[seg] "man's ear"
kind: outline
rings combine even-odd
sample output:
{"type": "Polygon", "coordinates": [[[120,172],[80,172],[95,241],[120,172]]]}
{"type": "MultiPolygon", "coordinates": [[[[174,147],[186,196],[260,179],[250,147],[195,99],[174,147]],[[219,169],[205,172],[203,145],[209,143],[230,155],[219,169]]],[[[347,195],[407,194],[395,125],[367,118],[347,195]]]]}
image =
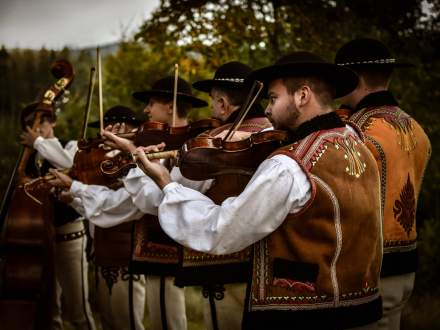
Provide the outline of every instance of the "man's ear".
{"type": "Polygon", "coordinates": [[[220,111],[221,114],[225,114],[227,113],[227,109],[229,106],[229,104],[227,100],[224,96],[220,96],[218,100],[220,107],[221,110],[220,111]]]}
{"type": "Polygon", "coordinates": [[[295,104],[297,108],[298,109],[305,106],[310,101],[311,97],[311,92],[312,94],[310,87],[306,85],[302,85],[296,92],[295,90],[294,96],[295,104]]]}
{"type": "Polygon", "coordinates": [[[51,122],[51,125],[53,129],[56,125],[56,120],[55,122],[51,122]]]}
{"type": "Polygon", "coordinates": [[[172,115],[173,111],[173,101],[171,101],[167,103],[167,110],[168,114],[172,115]]]}

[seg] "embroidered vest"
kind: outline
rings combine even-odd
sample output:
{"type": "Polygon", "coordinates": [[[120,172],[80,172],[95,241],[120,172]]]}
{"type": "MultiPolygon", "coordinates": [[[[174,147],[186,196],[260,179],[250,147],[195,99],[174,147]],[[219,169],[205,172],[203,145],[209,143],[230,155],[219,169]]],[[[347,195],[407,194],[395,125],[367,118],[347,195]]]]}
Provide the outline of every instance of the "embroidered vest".
{"type": "Polygon", "coordinates": [[[378,289],[379,276],[382,254],[381,218],[379,180],[376,163],[371,154],[358,136],[344,127],[315,132],[289,146],[281,148],[272,155],[282,154],[292,158],[305,170],[312,187],[311,200],[297,213],[288,215],[282,225],[268,236],[254,245],[253,273],[248,313],[245,317],[246,328],[277,328],[287,324],[299,327],[338,329],[371,323],[381,318],[381,301],[378,289]]]}
{"type": "MultiPolygon", "coordinates": [[[[205,285],[230,283],[247,282],[250,275],[250,265],[249,260],[250,252],[249,248],[243,250],[235,253],[223,255],[214,255],[195,251],[189,248],[183,247],[182,266],[176,277],[176,284],[181,286],[196,285],[205,285]]],[[[227,197],[237,196],[242,192],[252,176],[244,175],[229,174],[216,177],[212,186],[205,194],[217,204],[221,204],[227,197]]],[[[252,118],[243,121],[239,129],[241,131],[252,132],[256,133],[272,126],[266,118],[252,118]]],[[[205,135],[214,136],[224,131],[229,129],[232,124],[227,124],[203,134],[205,135]]]]}
{"type": "Polygon", "coordinates": [[[380,107],[368,107],[356,112],[350,116],[349,121],[353,122],[361,128],[366,137],[366,144],[376,159],[381,176],[381,205],[384,217],[383,227],[384,231],[384,254],[382,270],[382,276],[397,275],[415,271],[417,266],[416,239],[416,207],[425,169],[429,160],[431,149],[429,139],[419,124],[397,106],[382,106],[380,107]]]}
{"type": "Polygon", "coordinates": [[[97,266],[104,267],[128,267],[130,261],[131,251],[131,239],[132,223],[125,223],[109,228],[101,228],[95,225],[94,239],[95,261],[97,266]]]}
{"type": "Polygon", "coordinates": [[[144,215],[142,219],[135,221],[134,246],[132,257],[132,268],[134,272],[148,275],[167,276],[174,276],[179,268],[181,251],[180,245],[174,241],[161,229],[159,221],[157,217],[152,215],[144,215]]]}

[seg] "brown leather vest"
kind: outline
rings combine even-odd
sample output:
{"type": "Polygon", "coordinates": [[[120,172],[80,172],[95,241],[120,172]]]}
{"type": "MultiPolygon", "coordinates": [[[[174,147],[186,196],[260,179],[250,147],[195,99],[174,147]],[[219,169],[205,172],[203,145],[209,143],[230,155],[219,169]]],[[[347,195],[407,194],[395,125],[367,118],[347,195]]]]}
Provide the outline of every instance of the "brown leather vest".
{"type": "Polygon", "coordinates": [[[134,247],[132,257],[132,268],[135,273],[139,273],[153,275],[175,276],[179,266],[181,251],[180,245],[171,239],[161,228],[158,218],[152,215],[144,215],[141,219],[135,222],[134,247]]]}
{"type": "Polygon", "coordinates": [[[95,225],[94,239],[95,261],[97,266],[104,267],[127,267],[129,264],[131,252],[131,233],[132,223],[126,223],[110,228],[101,228],[95,225]]]}
{"type": "MultiPolygon", "coordinates": [[[[218,284],[244,282],[248,281],[250,274],[250,266],[249,261],[250,251],[249,247],[243,250],[232,254],[220,255],[214,255],[195,251],[183,246],[182,267],[176,277],[176,283],[179,285],[195,285],[218,284]]],[[[230,197],[237,196],[242,192],[252,176],[229,174],[216,177],[214,182],[205,195],[212,199],[217,204],[221,204],[226,198],[230,197]]],[[[266,118],[252,118],[243,121],[239,129],[240,131],[253,132],[259,132],[272,126],[266,118]]],[[[207,133],[205,135],[215,136],[225,130],[228,130],[232,124],[226,124],[207,133]]]]}
{"type": "Polygon", "coordinates": [[[310,324],[317,317],[328,324],[329,328],[353,327],[357,323],[349,324],[342,323],[354,317],[365,320],[364,325],[373,322],[381,317],[381,303],[378,286],[382,252],[382,238],[379,178],[376,163],[370,152],[359,137],[346,127],[314,132],[303,139],[289,146],[281,148],[272,155],[282,154],[293,158],[303,169],[307,175],[312,187],[312,195],[310,200],[302,210],[294,214],[289,214],[281,226],[271,234],[254,245],[253,275],[249,308],[250,317],[254,323],[280,319],[297,324],[299,318],[305,318],[305,322],[310,324]]]}
{"type": "Polygon", "coordinates": [[[382,276],[396,275],[415,271],[417,266],[416,243],[416,208],[425,169],[431,153],[431,146],[428,138],[421,126],[412,118],[397,106],[382,106],[380,107],[368,107],[360,110],[351,115],[348,120],[360,126],[366,137],[366,144],[376,159],[381,176],[381,203],[384,219],[383,227],[384,233],[384,258],[382,276]]]}

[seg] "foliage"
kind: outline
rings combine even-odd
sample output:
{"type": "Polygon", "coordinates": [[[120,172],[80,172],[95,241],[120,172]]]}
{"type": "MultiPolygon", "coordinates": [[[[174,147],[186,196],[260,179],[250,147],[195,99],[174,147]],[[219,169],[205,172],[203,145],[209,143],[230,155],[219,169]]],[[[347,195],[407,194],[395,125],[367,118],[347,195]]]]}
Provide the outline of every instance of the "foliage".
{"type": "MultiPolygon", "coordinates": [[[[105,94],[107,96],[106,101],[109,106],[119,102],[128,106],[132,106],[139,114],[145,105],[132,98],[132,93],[136,91],[150,89],[154,82],[159,79],[168,75],[174,75],[174,64],[179,63],[179,74],[182,78],[192,81],[207,77],[210,73],[204,67],[204,63],[197,54],[185,53],[181,48],[169,46],[160,50],[154,50],[150,47],[131,41],[122,42],[117,53],[108,57],[106,65],[105,94]]],[[[205,109],[205,113],[193,112],[190,117],[195,117],[208,116],[209,114],[205,109]]],[[[207,99],[207,95],[197,95],[200,97],[207,99]]]]}
{"type": "MultiPolygon", "coordinates": [[[[281,55],[294,50],[309,50],[331,61],[338,48],[344,43],[356,37],[369,37],[378,38],[388,45],[395,57],[416,64],[414,69],[396,70],[391,88],[405,110],[415,117],[425,129],[432,143],[432,157],[427,170],[418,209],[418,217],[420,232],[421,267],[416,281],[416,299],[424,299],[419,295],[436,283],[440,270],[436,265],[440,247],[436,242],[440,229],[437,223],[440,218],[440,141],[440,117],[437,112],[440,103],[440,0],[368,0],[360,1],[338,0],[221,0],[217,1],[197,0],[161,0],[159,6],[140,28],[134,39],[121,42],[116,52],[110,52],[104,60],[103,84],[104,92],[104,109],[119,103],[130,106],[140,115],[144,105],[135,101],[131,96],[133,92],[151,87],[152,83],[163,76],[173,74],[174,63],[179,63],[181,76],[191,82],[212,77],[214,70],[221,64],[231,60],[240,60],[256,68],[270,64],[281,55]]],[[[64,139],[75,138],[78,134],[85,105],[89,70],[95,59],[91,50],[73,51],[66,48],[59,53],[44,48],[37,52],[17,49],[7,50],[3,47],[0,51],[0,127],[3,133],[0,142],[2,153],[1,162],[2,168],[12,167],[17,152],[18,114],[22,106],[33,100],[38,92],[54,81],[48,72],[48,65],[59,56],[65,56],[73,62],[77,75],[72,88],[71,100],[60,114],[57,132],[64,139]]],[[[0,186],[4,186],[9,176],[6,170],[0,174],[0,186]]],[[[91,116],[92,120],[97,118],[96,99],[97,91],[95,88],[94,105],[91,116]]],[[[200,112],[192,112],[194,118],[208,115],[210,109],[205,109],[200,112]]]]}
{"type": "MultiPolygon", "coordinates": [[[[379,1],[375,0],[360,1],[330,0],[300,0],[296,1],[278,0],[260,0],[256,1],[236,0],[207,1],[197,0],[162,0],[159,7],[149,20],[145,21],[136,36],[137,40],[143,41],[156,52],[179,45],[183,52],[200,54],[207,67],[213,70],[226,61],[237,59],[256,67],[269,64],[281,55],[289,51],[305,49],[314,52],[331,61],[338,48],[344,43],[356,37],[370,37],[377,38],[385,42],[399,59],[410,61],[416,65],[416,69],[397,71],[391,87],[405,110],[411,114],[424,126],[432,142],[437,141],[440,137],[440,119],[434,110],[440,106],[440,90],[431,87],[440,85],[440,1],[392,0],[379,1]]],[[[426,178],[419,209],[419,214],[422,219],[431,217],[440,218],[439,209],[432,206],[440,204],[440,164],[439,143],[433,143],[433,155],[427,171],[426,178]]]]}

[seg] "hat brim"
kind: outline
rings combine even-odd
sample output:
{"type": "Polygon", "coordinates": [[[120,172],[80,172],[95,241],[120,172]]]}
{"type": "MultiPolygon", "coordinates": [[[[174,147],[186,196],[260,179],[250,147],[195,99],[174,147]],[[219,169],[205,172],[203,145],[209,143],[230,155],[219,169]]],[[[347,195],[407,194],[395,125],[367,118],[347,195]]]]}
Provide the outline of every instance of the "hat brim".
{"type": "Polygon", "coordinates": [[[244,85],[243,82],[223,81],[211,79],[207,80],[204,80],[198,81],[192,84],[193,88],[199,91],[210,93],[212,88],[215,87],[237,88],[243,88],[244,85]]]}
{"type": "MultiPolygon", "coordinates": [[[[126,120],[123,122],[133,124],[134,126],[138,126],[145,122],[145,121],[137,119],[133,120],[126,120]]],[[[96,128],[100,128],[100,121],[98,120],[99,121],[95,121],[88,123],[87,127],[96,128]]]]}
{"type": "Polygon", "coordinates": [[[274,65],[253,71],[245,80],[249,83],[254,80],[257,80],[263,82],[265,86],[264,92],[267,93],[267,85],[272,81],[280,78],[300,76],[311,76],[321,78],[329,83],[335,90],[334,98],[339,98],[348,94],[354,90],[357,87],[359,79],[355,72],[354,72],[348,68],[329,63],[303,62],[305,63],[289,63],[274,65]]]}
{"type": "MultiPolygon", "coordinates": [[[[161,90],[149,90],[145,91],[141,91],[133,93],[132,96],[137,100],[148,104],[150,98],[155,96],[158,97],[173,97],[173,93],[169,91],[161,90]]],[[[177,94],[178,100],[184,102],[188,103],[192,105],[192,107],[197,108],[205,107],[209,104],[203,100],[188,94],[178,92],[177,94]]]]}

